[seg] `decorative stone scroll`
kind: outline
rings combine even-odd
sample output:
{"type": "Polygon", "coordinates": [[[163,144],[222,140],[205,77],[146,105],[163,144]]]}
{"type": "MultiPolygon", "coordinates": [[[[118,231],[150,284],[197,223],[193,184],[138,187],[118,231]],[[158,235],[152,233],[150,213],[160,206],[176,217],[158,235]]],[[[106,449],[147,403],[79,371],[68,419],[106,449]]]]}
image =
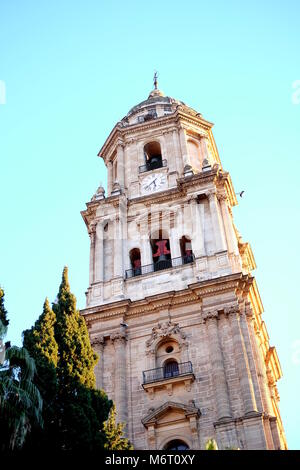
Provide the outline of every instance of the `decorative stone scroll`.
{"type": "Polygon", "coordinates": [[[175,335],[179,336],[180,342],[181,344],[186,341],[186,337],[185,333],[181,330],[178,323],[173,323],[170,321],[163,323],[162,324],[158,323],[158,326],[152,328],[152,333],[150,338],[146,343],[147,348],[149,348],[154,344],[152,343],[156,343],[162,339],[170,336],[175,335]]]}

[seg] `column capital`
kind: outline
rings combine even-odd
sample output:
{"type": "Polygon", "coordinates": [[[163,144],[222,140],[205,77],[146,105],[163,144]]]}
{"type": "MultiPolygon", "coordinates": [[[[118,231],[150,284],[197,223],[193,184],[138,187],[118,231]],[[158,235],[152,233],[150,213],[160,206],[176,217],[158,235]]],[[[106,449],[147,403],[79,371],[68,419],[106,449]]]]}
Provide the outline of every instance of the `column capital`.
{"type": "Polygon", "coordinates": [[[112,334],[110,338],[112,342],[116,345],[120,345],[125,344],[128,338],[127,339],[127,334],[124,332],[118,332],[113,334],[112,334]]]}
{"type": "Polygon", "coordinates": [[[209,190],[205,193],[207,197],[210,200],[208,201],[214,200],[215,200],[215,199],[217,195],[217,193],[215,189],[210,189],[212,190],[209,190]]]}
{"type": "Polygon", "coordinates": [[[189,204],[192,204],[197,203],[198,194],[195,194],[191,196],[187,199],[187,203],[189,204]]]}
{"type": "Polygon", "coordinates": [[[90,238],[94,237],[96,232],[97,223],[98,222],[94,221],[90,223],[88,227],[88,233],[90,237],[90,238]]]}
{"type": "Polygon", "coordinates": [[[119,148],[120,146],[123,150],[125,146],[126,145],[123,140],[119,139],[118,139],[116,143],[116,147],[119,148]]]}
{"type": "Polygon", "coordinates": [[[221,193],[221,191],[217,191],[216,193],[217,197],[220,202],[227,202],[228,199],[226,193],[222,191],[221,193]]]}
{"type": "Polygon", "coordinates": [[[229,316],[231,315],[235,317],[237,316],[235,315],[241,315],[241,313],[240,309],[238,305],[232,305],[232,306],[225,308],[224,311],[225,315],[229,316]]]}
{"type": "Polygon", "coordinates": [[[105,344],[105,340],[103,335],[99,336],[97,336],[91,339],[91,345],[92,347],[99,346],[100,346],[102,350],[105,344]]]}
{"type": "Polygon", "coordinates": [[[211,311],[203,312],[202,317],[204,321],[213,320],[217,320],[219,315],[219,314],[218,310],[209,310],[211,311]]]}

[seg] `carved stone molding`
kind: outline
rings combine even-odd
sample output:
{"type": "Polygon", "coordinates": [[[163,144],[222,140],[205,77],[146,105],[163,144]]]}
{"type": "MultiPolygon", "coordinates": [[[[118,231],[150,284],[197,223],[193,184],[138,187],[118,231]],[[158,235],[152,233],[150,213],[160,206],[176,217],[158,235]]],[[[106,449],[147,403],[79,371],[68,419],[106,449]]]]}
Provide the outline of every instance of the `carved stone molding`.
{"type": "Polygon", "coordinates": [[[146,356],[155,357],[156,353],[155,349],[147,349],[146,352],[146,356]]]}
{"type": "Polygon", "coordinates": [[[152,328],[152,333],[150,339],[147,340],[146,345],[149,349],[151,345],[158,340],[169,337],[170,336],[175,335],[179,336],[180,339],[184,341],[186,340],[186,336],[185,334],[180,328],[178,323],[173,323],[170,321],[163,323],[162,324],[158,323],[158,326],[152,328]]]}

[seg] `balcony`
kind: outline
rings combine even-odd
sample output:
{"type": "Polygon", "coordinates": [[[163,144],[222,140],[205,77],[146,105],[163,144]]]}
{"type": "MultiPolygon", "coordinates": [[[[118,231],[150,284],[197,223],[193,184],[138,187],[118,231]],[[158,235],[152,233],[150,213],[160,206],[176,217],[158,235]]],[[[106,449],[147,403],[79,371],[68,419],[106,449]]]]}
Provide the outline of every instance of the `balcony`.
{"type": "Polygon", "coordinates": [[[144,165],[139,166],[139,173],[143,173],[149,171],[168,166],[167,165],[167,160],[165,159],[157,161],[149,162],[148,162],[144,165]]]}
{"type": "Polygon", "coordinates": [[[192,363],[189,361],[181,363],[178,363],[176,368],[172,370],[164,367],[157,368],[148,370],[143,372],[143,383],[142,385],[145,391],[150,394],[150,398],[154,398],[153,397],[155,390],[165,388],[170,396],[173,394],[173,389],[174,385],[179,384],[184,384],[187,391],[191,391],[191,383],[194,381],[195,377],[193,373],[192,363]]]}
{"type": "Polygon", "coordinates": [[[188,264],[193,263],[195,259],[193,252],[191,254],[175,258],[158,261],[148,265],[144,265],[137,268],[130,269],[125,271],[125,278],[127,279],[155,272],[162,270],[168,269],[173,267],[177,267],[188,264]]]}

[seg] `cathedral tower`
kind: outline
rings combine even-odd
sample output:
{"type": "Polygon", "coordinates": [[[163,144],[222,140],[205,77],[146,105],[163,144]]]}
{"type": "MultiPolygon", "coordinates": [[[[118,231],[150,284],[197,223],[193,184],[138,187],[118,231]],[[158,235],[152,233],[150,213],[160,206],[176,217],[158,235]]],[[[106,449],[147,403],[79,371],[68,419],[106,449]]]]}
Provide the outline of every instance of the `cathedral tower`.
{"type": "Polygon", "coordinates": [[[116,404],[119,420],[126,423],[126,433],[136,449],[203,449],[209,437],[216,439],[219,448],[234,447],[242,449],[286,449],[286,442],[278,406],[279,397],[276,384],[282,373],[275,347],[270,347],[267,330],[262,317],[263,307],[255,280],[251,273],[256,266],[250,244],[243,241],[233,222],[232,208],[237,202],[230,175],[222,167],[212,132],[213,124],[182,102],[164,95],[158,88],[156,79],[154,89],[146,100],[135,106],[112,130],[99,153],[108,170],[107,195],[101,186],[82,213],[90,238],[90,275],[86,308],[81,312],[87,323],[93,347],[101,356],[96,368],[97,387],[104,389],[116,404]]]}

